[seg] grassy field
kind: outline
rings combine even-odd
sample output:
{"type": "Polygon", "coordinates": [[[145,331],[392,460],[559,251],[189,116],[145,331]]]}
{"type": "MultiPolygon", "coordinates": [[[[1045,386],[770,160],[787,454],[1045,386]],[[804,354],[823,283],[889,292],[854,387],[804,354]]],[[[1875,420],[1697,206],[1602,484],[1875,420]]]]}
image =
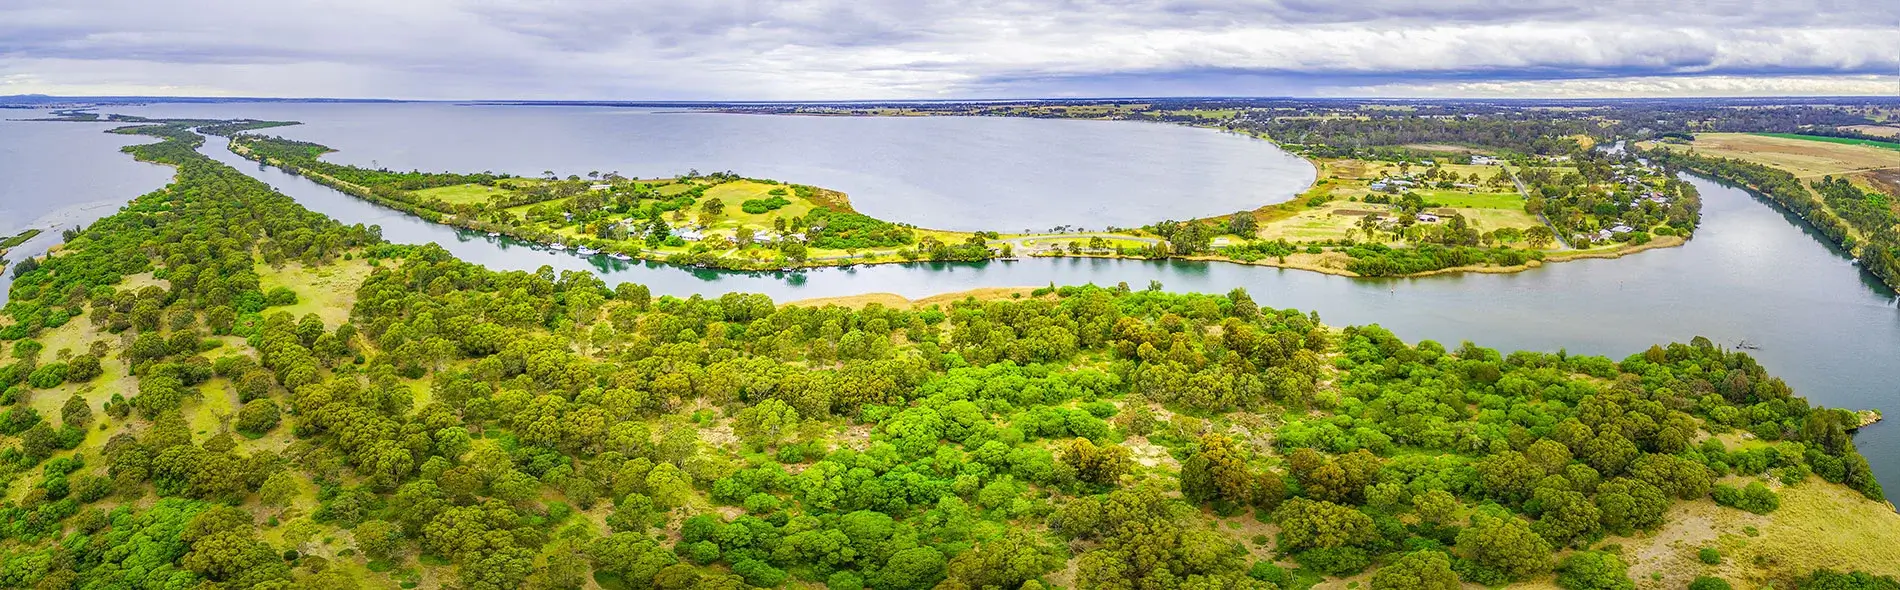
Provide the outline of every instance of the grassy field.
{"type": "Polygon", "coordinates": [[[287,287],[298,295],[298,303],[288,306],[269,308],[266,313],[281,311],[290,313],[296,319],[313,312],[332,328],[348,321],[348,315],[356,300],[356,289],[375,268],[361,259],[346,261],[338,261],[330,265],[309,270],[299,263],[287,263],[280,268],[258,267],[261,288],[266,291],[279,286],[287,287]]]}
{"type": "Polygon", "coordinates": [[[1470,192],[1462,190],[1422,189],[1415,191],[1428,202],[1440,203],[1447,207],[1458,208],[1498,209],[1523,211],[1524,198],[1516,192],[1501,193],[1495,192],[1470,192]]]}
{"type": "Polygon", "coordinates": [[[721,201],[724,205],[723,212],[718,223],[714,224],[711,229],[737,230],[742,227],[750,227],[756,230],[773,228],[772,218],[782,217],[788,220],[806,215],[815,207],[809,200],[797,198],[790,187],[743,180],[720,184],[707,190],[704,198],[721,201]],[[782,196],[791,203],[778,209],[761,214],[746,213],[741,206],[745,200],[768,199],[774,196],[768,193],[776,189],[786,193],[782,196]]]}
{"type": "MultiPolygon", "coordinates": [[[[1705,155],[1734,158],[1783,169],[1803,178],[1845,174],[1883,168],[1900,167],[1900,151],[1866,146],[1740,133],[1707,133],[1698,135],[1689,147],[1705,155]]],[[[1679,145],[1662,144],[1671,149],[1683,149],[1679,145]]]]}
{"type": "Polygon", "coordinates": [[[1817,141],[1847,145],[1857,145],[1887,149],[1900,150],[1900,143],[1853,138],[1821,136],[1784,133],[1755,133],[1762,136],[1813,141],[1817,141]]]}
{"type": "MultiPolygon", "coordinates": [[[[1633,538],[1611,538],[1604,543],[1621,545],[1640,589],[1682,588],[1697,576],[1709,575],[1727,579],[1737,588],[1765,587],[1771,582],[1804,575],[1823,566],[1840,571],[1857,570],[1886,575],[1900,575],[1900,516],[1887,504],[1868,500],[1851,490],[1810,477],[1807,482],[1777,489],[1781,502],[1779,509],[1764,516],[1718,506],[1706,499],[1673,505],[1661,530],[1633,538]],[[1699,561],[1696,553],[1707,546],[1721,551],[1723,562],[1712,566],[1699,561]]],[[[1747,480],[1731,477],[1730,485],[1743,485],[1747,480]]]]}
{"type": "Polygon", "coordinates": [[[508,194],[510,191],[500,188],[475,184],[464,184],[413,191],[414,195],[421,198],[431,198],[454,204],[479,204],[486,203],[495,196],[508,194]]]}
{"type": "Polygon", "coordinates": [[[995,287],[940,294],[913,300],[893,293],[872,293],[849,296],[805,299],[787,302],[782,304],[806,307],[819,307],[834,305],[860,309],[872,303],[895,309],[919,309],[933,305],[945,305],[971,298],[979,300],[1013,299],[1028,297],[1038,287],[995,287]]]}
{"type": "Polygon", "coordinates": [[[1881,125],[1855,125],[1847,128],[1861,133],[1881,137],[1900,137],[1900,127],[1881,125]]]}

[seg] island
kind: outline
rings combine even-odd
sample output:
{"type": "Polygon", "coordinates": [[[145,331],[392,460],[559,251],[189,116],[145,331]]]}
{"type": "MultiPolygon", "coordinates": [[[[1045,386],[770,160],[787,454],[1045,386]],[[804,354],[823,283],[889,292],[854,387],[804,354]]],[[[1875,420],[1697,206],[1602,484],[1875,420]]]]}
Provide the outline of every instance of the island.
{"type": "MultiPolygon", "coordinates": [[[[0,585],[11,587],[826,589],[836,590],[1457,588],[1462,585],[1582,588],[1891,588],[1900,565],[1900,522],[1852,437],[1866,421],[1852,410],[1814,407],[1747,355],[1702,338],[1630,351],[1622,359],[1402,339],[1380,326],[1332,326],[1312,312],[1259,305],[1243,290],[1202,295],[1116,285],[997,290],[919,301],[876,298],[784,304],[756,294],[657,298],[641,284],[608,285],[588,272],[500,272],[457,259],[438,246],[388,244],[370,227],[343,225],[199,151],[203,123],[154,121],[121,129],[158,140],[125,149],[138,159],[177,167],[173,183],[74,233],[64,247],[16,279],[0,320],[8,360],[0,368],[0,585]]],[[[626,180],[621,190],[707,189],[743,181],[773,197],[764,181],[626,180]]],[[[530,191],[567,181],[494,179],[500,191],[530,191]]]]}
{"type": "MultiPolygon", "coordinates": [[[[1580,139],[1563,139],[1561,155],[1486,152],[1455,147],[1361,150],[1279,142],[1316,165],[1319,178],[1310,190],[1290,200],[1217,217],[1090,231],[1066,227],[1032,234],[940,231],[872,218],[856,212],[843,192],[726,172],[690,172],[670,178],[637,179],[596,171],[562,177],[550,169],[533,178],[507,174],[376,170],[324,161],[333,148],[313,143],[221,129],[234,153],[427,220],[582,255],[731,269],[761,270],[921,261],[973,261],[1038,256],[1213,260],[1279,266],[1349,276],[1416,276],[1459,271],[1511,272],[1569,259],[1614,257],[1685,242],[1698,224],[1700,203],[1693,188],[1665,169],[1625,153],[1594,150],[1580,139]]],[[[890,114],[881,109],[857,114],[890,114]]]]}

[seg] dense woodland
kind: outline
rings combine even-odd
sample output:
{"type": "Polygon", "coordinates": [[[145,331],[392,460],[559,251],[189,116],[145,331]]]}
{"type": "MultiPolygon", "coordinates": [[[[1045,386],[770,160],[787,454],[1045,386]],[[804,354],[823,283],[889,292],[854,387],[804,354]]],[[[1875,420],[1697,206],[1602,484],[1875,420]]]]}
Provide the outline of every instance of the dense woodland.
{"type": "MultiPolygon", "coordinates": [[[[470,589],[599,587],[667,590],[822,585],[835,590],[1040,590],[1268,590],[1371,570],[1373,589],[1436,588],[1550,579],[1565,589],[1628,588],[1627,559],[1602,540],[1662,527],[1670,503],[1705,497],[1736,510],[1771,513],[1779,502],[1762,480],[1839,482],[1875,499],[1882,491],[1851,441],[1854,413],[1813,407],[1748,357],[1698,338],[1617,359],[1406,342],[1378,326],[1329,329],[1313,314],[1260,306],[1241,290],[1218,296],[1089,286],[917,310],[784,306],[758,295],[655,297],[638,284],[607,285],[589,273],[497,272],[453,258],[437,246],[386,245],[372,229],[341,225],[192,150],[203,139],[177,124],[134,128],[164,141],[127,151],[178,168],[176,181],[78,233],[63,251],[16,281],[0,333],[13,353],[0,371],[0,479],[23,491],[0,502],[0,588],[352,588],[378,578],[470,589]],[[306,294],[262,286],[259,271],[293,263],[315,268],[372,265],[343,324],[284,312],[306,294]],[[1210,522],[1227,515],[1275,524],[1278,535],[1243,538],[1210,522]],[[85,350],[43,351],[42,338],[73,328],[98,332],[85,350]],[[224,400],[237,410],[208,432],[194,432],[187,416],[224,400]],[[1703,433],[1741,433],[1762,443],[1734,449],[1703,433]],[[57,417],[32,409],[45,396],[65,397],[57,417]],[[121,289],[124,278],[145,272],[156,285],[121,289]],[[122,391],[100,375],[131,374],[122,391]]],[[[1785,581],[1810,588],[1892,588],[1891,578],[1803,571],[1785,581]]]]}

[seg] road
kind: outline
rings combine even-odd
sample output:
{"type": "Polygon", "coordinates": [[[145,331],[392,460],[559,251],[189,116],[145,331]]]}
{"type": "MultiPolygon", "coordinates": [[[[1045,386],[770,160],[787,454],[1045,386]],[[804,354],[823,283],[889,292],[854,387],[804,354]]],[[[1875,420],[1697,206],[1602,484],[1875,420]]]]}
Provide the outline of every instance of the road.
{"type": "MultiPolygon", "coordinates": [[[[1551,224],[1541,211],[1536,214],[1541,223],[1552,230],[1553,237],[1566,249],[1571,249],[1572,247],[1568,242],[1566,237],[1551,224]]],[[[1530,197],[1526,186],[1509,167],[1503,167],[1510,176],[1521,196],[1528,200],[1530,197]]]]}

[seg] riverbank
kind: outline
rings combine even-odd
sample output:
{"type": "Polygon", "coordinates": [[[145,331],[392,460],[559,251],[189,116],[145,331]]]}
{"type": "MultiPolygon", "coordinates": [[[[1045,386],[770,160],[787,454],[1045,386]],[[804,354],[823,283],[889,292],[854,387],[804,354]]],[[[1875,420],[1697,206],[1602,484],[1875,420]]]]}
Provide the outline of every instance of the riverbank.
{"type": "MultiPolygon", "coordinates": [[[[1168,240],[1143,232],[1001,234],[981,241],[981,254],[976,253],[976,234],[909,228],[920,236],[917,244],[909,247],[856,251],[812,249],[806,259],[734,257],[742,248],[725,248],[715,257],[712,249],[684,247],[656,248],[629,248],[606,241],[594,241],[572,235],[559,241],[547,238],[547,231],[481,220],[478,216],[450,214],[379,194],[372,188],[262,155],[235,140],[227,148],[244,158],[292,172],[339,191],[437,223],[496,238],[504,237],[551,251],[573,251],[585,256],[729,270],[778,271],[904,263],[1005,260],[1021,257],[1131,259],[1140,260],[1173,259],[1276,267],[1350,277],[1367,276],[1345,268],[1353,260],[1341,246],[1318,246],[1305,241],[1294,244],[1304,248],[1323,248],[1319,255],[1304,250],[1283,257],[1239,258],[1219,252],[1185,255],[1167,253],[1168,240]],[[925,246],[934,242],[940,248],[954,248],[960,237],[965,251],[961,256],[932,256],[925,246]]],[[[1306,211],[1346,219],[1342,206],[1385,211],[1390,205],[1360,202],[1374,193],[1366,189],[1367,175],[1390,172],[1387,165],[1346,160],[1316,161],[1316,167],[1328,171],[1301,199],[1263,206],[1252,214],[1268,218],[1256,235],[1300,235],[1317,239],[1350,241],[1354,225],[1329,220],[1318,230],[1300,216],[1306,211]],[[1305,225],[1302,235],[1279,225],[1305,225]]],[[[1541,267],[1543,263],[1586,258],[1615,258],[1655,248],[1677,246],[1686,241],[1672,236],[1659,236],[1647,243],[1604,250],[1543,252],[1543,259],[1512,265],[1461,265],[1418,272],[1377,275],[1386,277],[1407,278],[1459,273],[1514,273],[1541,267]]],[[[1492,220],[1498,208],[1440,208],[1442,213],[1492,220]]],[[[849,202],[843,193],[826,191],[828,198],[848,210],[849,202]]],[[[1243,245],[1249,241],[1229,233],[1230,245],[1243,245]]],[[[1510,229],[1538,222],[1527,216],[1510,229]]],[[[1414,246],[1395,240],[1386,244],[1401,249],[1414,246]]]]}

